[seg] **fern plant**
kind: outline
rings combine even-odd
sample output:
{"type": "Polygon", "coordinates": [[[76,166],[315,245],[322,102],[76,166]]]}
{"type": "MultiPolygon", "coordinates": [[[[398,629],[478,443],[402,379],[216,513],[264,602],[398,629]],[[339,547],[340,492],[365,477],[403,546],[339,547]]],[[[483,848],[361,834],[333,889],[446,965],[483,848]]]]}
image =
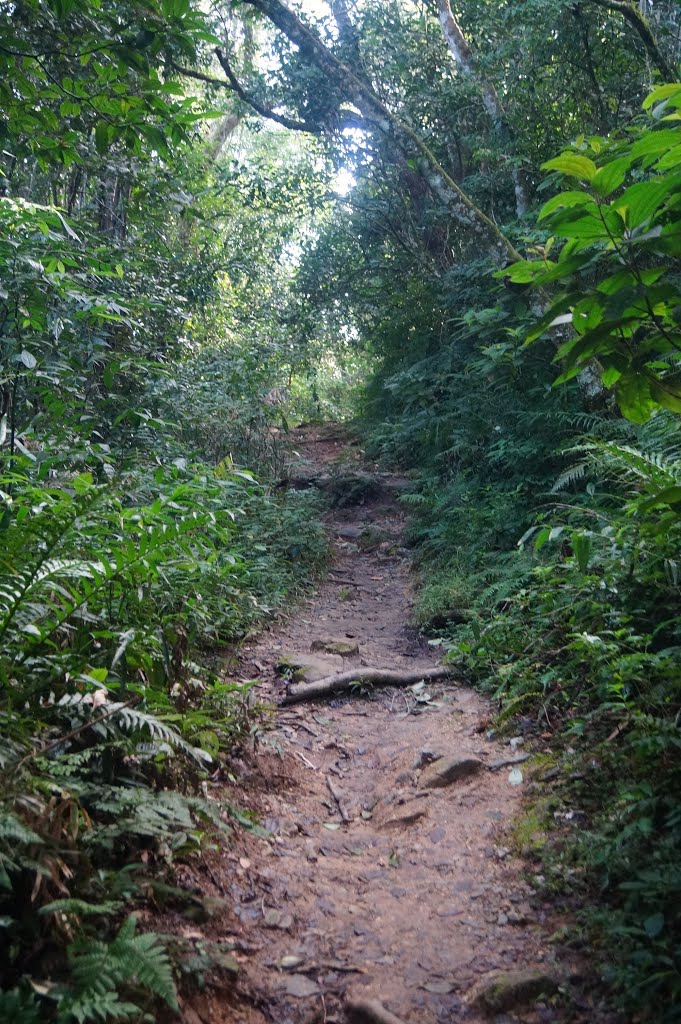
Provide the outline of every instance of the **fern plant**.
{"type": "Polygon", "coordinates": [[[177,997],[169,958],[157,935],[153,933],[138,933],[136,915],[130,915],[123,923],[112,941],[104,942],[90,939],[72,944],[68,952],[71,969],[71,983],[68,989],[58,993],[58,1024],[88,1024],[92,1021],[104,1022],[137,1018],[143,1011],[138,994],[163,1000],[172,1010],[178,1010],[177,997]]]}

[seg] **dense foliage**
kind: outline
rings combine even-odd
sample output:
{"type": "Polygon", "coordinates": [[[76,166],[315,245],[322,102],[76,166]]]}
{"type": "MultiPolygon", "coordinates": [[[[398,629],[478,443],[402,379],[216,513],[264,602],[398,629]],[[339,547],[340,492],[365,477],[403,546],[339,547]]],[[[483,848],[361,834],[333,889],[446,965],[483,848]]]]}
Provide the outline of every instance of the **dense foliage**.
{"type": "Polygon", "coordinates": [[[681,991],[679,756],[679,370],[680,25],[676,3],[626,0],[426,2],[224,0],[210,7],[188,1],[20,0],[0,12],[0,346],[1,559],[0,564],[0,951],[3,955],[0,1016],[23,1021],[139,1020],[158,999],[176,1005],[170,963],[156,936],[139,932],[131,912],[157,868],[204,846],[230,813],[196,794],[208,767],[250,723],[241,690],[217,667],[210,650],[235,642],[323,562],[324,544],[305,499],[269,488],[282,472],[288,425],[293,418],[345,414],[356,399],[369,451],[413,473],[411,538],[423,576],[416,620],[499,704],[499,726],[550,740],[550,762],[539,766],[527,848],[556,897],[592,909],[582,920],[615,997],[638,1019],[676,1020],[681,991]]]}
{"type": "MultiPolygon", "coordinates": [[[[286,141],[242,129],[228,104],[200,100],[163,72],[169,61],[194,60],[212,36],[204,15],[181,3],[123,6],[82,3],[16,5],[0,14],[4,112],[0,216],[0,498],[0,784],[0,1019],[18,1021],[140,1020],[160,1000],[177,1007],[171,962],[156,936],[139,932],[129,908],[143,905],[164,873],[169,892],[174,860],[201,852],[238,811],[200,796],[200,785],[234,742],[254,726],[246,701],[248,688],[229,678],[229,661],[210,652],[232,647],[324,563],[325,542],[306,495],[275,496],[267,484],[282,472],[285,420],[270,392],[285,374],[307,380],[307,354],[294,352],[278,298],[291,271],[285,255],[323,203],[325,184],[309,175],[313,149],[293,154],[286,141]],[[238,129],[239,145],[224,145],[238,129]]],[[[301,408],[313,399],[301,386],[301,408]]],[[[177,889],[176,901],[197,899],[177,889]]]]}

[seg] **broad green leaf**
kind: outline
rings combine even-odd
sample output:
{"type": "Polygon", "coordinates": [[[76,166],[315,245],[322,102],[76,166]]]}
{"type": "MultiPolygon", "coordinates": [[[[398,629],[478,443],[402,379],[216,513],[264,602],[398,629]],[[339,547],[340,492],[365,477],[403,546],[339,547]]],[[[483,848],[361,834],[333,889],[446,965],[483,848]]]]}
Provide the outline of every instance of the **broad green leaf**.
{"type": "Polygon", "coordinates": [[[107,123],[103,121],[99,121],[95,128],[95,144],[97,151],[100,155],[104,155],[109,150],[109,127],[107,123]]]}
{"type": "Polygon", "coordinates": [[[630,157],[623,157],[611,161],[598,169],[591,182],[592,186],[602,197],[606,197],[622,185],[633,161],[630,157]]]}
{"type": "Polygon", "coordinates": [[[596,173],[597,168],[594,162],[589,158],[575,153],[565,152],[559,156],[550,160],[542,165],[542,169],[557,171],[568,176],[575,177],[583,181],[590,182],[596,173]]]}
{"type": "Polygon", "coordinates": [[[676,413],[681,413],[681,388],[669,386],[665,380],[652,380],[650,386],[651,394],[656,401],[664,408],[676,413]]]}
{"type": "Polygon", "coordinates": [[[642,511],[647,510],[660,505],[675,505],[681,502],[681,486],[676,485],[665,488],[647,499],[638,506],[642,511]]]}
{"type": "Polygon", "coordinates": [[[677,94],[681,93],[681,83],[669,83],[659,86],[651,91],[645,99],[642,105],[644,110],[648,110],[655,104],[677,94]]]}
{"type": "Polygon", "coordinates": [[[669,183],[663,180],[661,181],[640,182],[631,186],[619,197],[614,202],[615,208],[622,213],[627,227],[631,229],[640,225],[652,217],[669,194],[669,183]]]}
{"type": "Polygon", "coordinates": [[[576,531],[572,533],[571,541],[574,553],[578,566],[582,572],[587,572],[591,551],[591,539],[589,535],[581,532],[576,531]]]}
{"type": "Polygon", "coordinates": [[[561,208],[569,208],[577,206],[597,206],[591,196],[585,192],[569,191],[555,196],[546,203],[538,215],[538,220],[544,219],[552,213],[561,208]]]}
{"type": "Polygon", "coordinates": [[[656,408],[656,404],[651,395],[650,383],[647,377],[640,373],[629,371],[620,378],[615,387],[615,393],[618,405],[621,411],[626,418],[635,423],[646,423],[656,408]]]}

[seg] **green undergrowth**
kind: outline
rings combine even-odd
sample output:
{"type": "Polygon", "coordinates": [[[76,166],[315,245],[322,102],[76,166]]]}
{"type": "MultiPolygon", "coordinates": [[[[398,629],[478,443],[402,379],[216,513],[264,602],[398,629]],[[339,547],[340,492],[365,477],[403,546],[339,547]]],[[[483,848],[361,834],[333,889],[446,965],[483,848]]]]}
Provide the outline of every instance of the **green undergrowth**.
{"type": "Polygon", "coordinates": [[[646,112],[620,133],[579,139],[543,167],[563,177],[548,177],[542,188],[558,192],[546,201],[533,228],[521,238],[530,255],[502,271],[487,263],[456,265],[419,292],[421,317],[408,350],[394,341],[405,334],[402,308],[382,326],[383,363],[368,392],[366,412],[369,453],[421,474],[403,502],[412,515],[408,533],[422,582],[414,619],[453,664],[494,701],[501,736],[522,735],[541,761],[524,767],[529,803],[513,839],[550,898],[574,922],[571,932],[600,970],[604,995],[630,1020],[668,1023],[681,1020],[681,559],[681,401],[679,387],[679,107],[681,86],[672,84],[655,89],[644,104],[646,112]]]}
{"type": "MultiPolygon", "coordinates": [[[[565,473],[559,474],[529,526],[521,518],[512,550],[499,543],[507,522],[507,505],[491,490],[475,517],[488,524],[467,539],[461,505],[452,500],[446,540],[442,535],[442,492],[436,499],[407,501],[414,511],[411,533],[424,579],[415,610],[416,622],[440,641],[447,656],[495,702],[498,712],[495,727],[507,736],[519,732],[548,752],[523,770],[531,782],[528,807],[515,826],[514,843],[532,864],[551,897],[576,916],[578,932],[600,957],[602,976],[616,1002],[641,1019],[675,1020],[681,995],[681,814],[677,797],[681,783],[681,625],[678,619],[680,518],[674,508],[655,501],[655,495],[681,481],[679,421],[661,412],[647,427],[631,428],[629,440],[606,440],[608,419],[602,421],[601,435],[583,439],[566,454],[565,473]]],[[[475,479],[471,485],[480,502],[482,490],[475,479]]],[[[457,481],[453,490],[460,502],[462,484],[457,481]]]]}
{"type": "Polygon", "coordinates": [[[249,827],[250,818],[207,794],[203,783],[219,766],[232,745],[258,726],[247,704],[249,685],[232,681],[214,651],[233,645],[297,593],[326,560],[326,537],[316,518],[315,498],[297,492],[274,498],[247,473],[180,464],[122,473],[107,484],[97,484],[90,473],[61,470],[49,480],[37,480],[34,462],[15,458],[4,465],[0,606],[0,959],[3,965],[0,1019],[26,1024],[31,1021],[153,1020],[157,1002],[177,1008],[173,965],[158,935],[140,931],[132,910],[150,902],[154,879],[174,880],[176,863],[203,854],[230,833],[234,818],[249,827]]]}

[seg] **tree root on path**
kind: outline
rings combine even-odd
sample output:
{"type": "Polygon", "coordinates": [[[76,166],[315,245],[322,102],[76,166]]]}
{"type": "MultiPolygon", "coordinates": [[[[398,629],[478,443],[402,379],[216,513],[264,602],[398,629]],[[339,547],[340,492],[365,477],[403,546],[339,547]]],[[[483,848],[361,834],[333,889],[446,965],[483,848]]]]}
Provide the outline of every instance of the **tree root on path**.
{"type": "Polygon", "coordinates": [[[397,670],[362,667],[331,675],[311,683],[290,684],[282,705],[321,699],[331,696],[339,692],[348,690],[354,685],[364,683],[386,686],[406,686],[424,680],[433,680],[451,676],[452,668],[439,666],[431,668],[402,671],[397,670]]]}
{"type": "Polygon", "coordinates": [[[378,1000],[365,1000],[361,999],[347,1001],[344,1008],[348,1024],[405,1024],[402,1020],[384,1008],[378,1000]]]}

